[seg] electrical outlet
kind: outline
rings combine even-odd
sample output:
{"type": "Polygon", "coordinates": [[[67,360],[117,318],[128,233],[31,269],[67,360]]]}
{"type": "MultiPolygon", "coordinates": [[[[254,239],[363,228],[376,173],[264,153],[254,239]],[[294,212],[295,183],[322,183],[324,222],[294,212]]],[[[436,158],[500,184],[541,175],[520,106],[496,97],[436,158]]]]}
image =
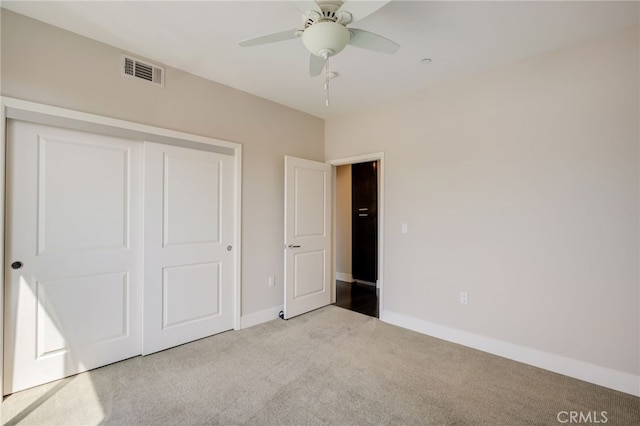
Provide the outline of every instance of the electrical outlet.
{"type": "Polygon", "coordinates": [[[460,292],[460,303],[465,305],[468,304],[468,293],[466,292],[460,292]]]}
{"type": "Polygon", "coordinates": [[[270,287],[274,287],[275,285],[275,278],[274,276],[270,276],[268,280],[268,286],[270,287]]]}

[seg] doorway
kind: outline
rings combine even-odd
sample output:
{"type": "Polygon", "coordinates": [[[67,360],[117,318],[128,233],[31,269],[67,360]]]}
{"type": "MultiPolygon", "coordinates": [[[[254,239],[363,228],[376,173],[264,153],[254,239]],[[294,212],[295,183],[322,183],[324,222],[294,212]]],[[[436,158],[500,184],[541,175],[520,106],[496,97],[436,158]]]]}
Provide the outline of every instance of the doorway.
{"type": "Polygon", "coordinates": [[[382,153],[361,157],[332,161],[335,168],[335,248],[336,296],[335,305],[374,317],[379,317],[382,305],[382,247],[381,243],[382,231],[382,153]]]}

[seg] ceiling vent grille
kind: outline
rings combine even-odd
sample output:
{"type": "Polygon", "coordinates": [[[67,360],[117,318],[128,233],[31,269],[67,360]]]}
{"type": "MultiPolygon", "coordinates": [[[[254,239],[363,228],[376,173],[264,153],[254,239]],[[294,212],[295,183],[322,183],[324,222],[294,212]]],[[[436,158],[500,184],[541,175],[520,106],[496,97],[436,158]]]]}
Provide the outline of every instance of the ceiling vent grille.
{"type": "Polygon", "coordinates": [[[164,87],[164,68],[151,64],[129,56],[123,56],[122,71],[124,76],[138,78],[164,87]]]}

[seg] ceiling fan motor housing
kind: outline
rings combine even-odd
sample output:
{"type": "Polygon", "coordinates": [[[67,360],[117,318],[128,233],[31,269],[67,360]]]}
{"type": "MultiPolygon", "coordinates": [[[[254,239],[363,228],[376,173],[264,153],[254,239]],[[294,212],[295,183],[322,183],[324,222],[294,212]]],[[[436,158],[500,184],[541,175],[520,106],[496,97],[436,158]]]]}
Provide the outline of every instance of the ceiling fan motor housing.
{"type": "Polygon", "coordinates": [[[326,58],[338,54],[349,43],[351,36],[350,31],[343,25],[339,23],[330,21],[318,22],[306,28],[302,35],[302,41],[306,48],[314,55],[326,58]]]}

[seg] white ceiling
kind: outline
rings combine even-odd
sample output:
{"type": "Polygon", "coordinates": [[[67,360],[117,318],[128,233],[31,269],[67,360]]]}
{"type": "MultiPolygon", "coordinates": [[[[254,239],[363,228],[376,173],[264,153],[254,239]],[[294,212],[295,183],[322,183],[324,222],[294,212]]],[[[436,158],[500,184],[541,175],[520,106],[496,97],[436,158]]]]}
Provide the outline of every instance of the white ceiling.
{"type": "Polygon", "coordinates": [[[268,33],[302,27],[302,15],[291,1],[155,1],[121,2],[3,1],[2,7],[114,46],[153,61],[171,66],[323,118],[370,106],[408,92],[419,90],[437,82],[564,47],[638,25],[640,2],[586,1],[481,2],[393,1],[369,16],[349,26],[378,33],[401,44],[400,50],[393,56],[350,46],[331,60],[331,68],[340,75],[331,82],[331,106],[324,106],[324,77],[308,77],[308,55],[300,39],[252,47],[238,47],[238,41],[268,33]],[[430,65],[421,64],[420,60],[427,57],[433,59],[430,65]]]}

